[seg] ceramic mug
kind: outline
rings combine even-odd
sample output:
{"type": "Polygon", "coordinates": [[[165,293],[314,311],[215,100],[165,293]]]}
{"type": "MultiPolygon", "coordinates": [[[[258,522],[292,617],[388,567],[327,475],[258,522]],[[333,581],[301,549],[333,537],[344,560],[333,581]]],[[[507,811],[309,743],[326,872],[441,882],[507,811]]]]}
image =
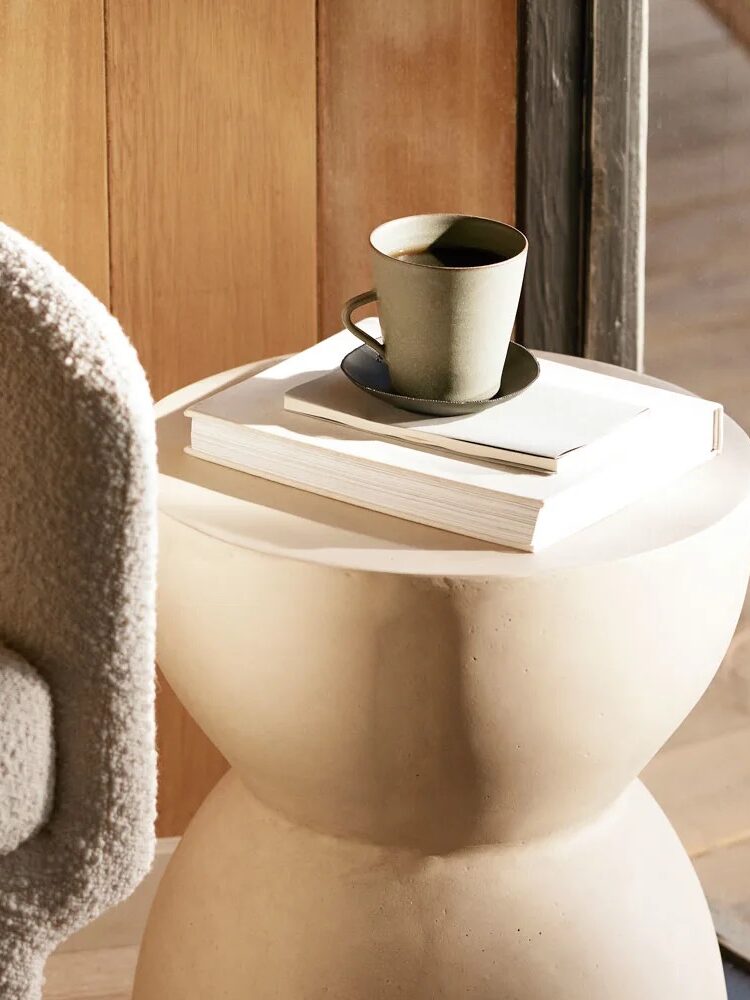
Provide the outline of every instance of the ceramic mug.
{"type": "Polygon", "coordinates": [[[492,219],[454,214],[431,214],[401,218],[379,225],[370,235],[375,288],[350,299],[345,305],[341,317],[347,329],[374,350],[387,362],[391,383],[396,393],[418,398],[459,402],[489,399],[498,392],[517,310],[527,255],[527,238],[516,228],[492,219]],[[384,343],[370,336],[350,318],[355,309],[377,300],[384,343]]]}

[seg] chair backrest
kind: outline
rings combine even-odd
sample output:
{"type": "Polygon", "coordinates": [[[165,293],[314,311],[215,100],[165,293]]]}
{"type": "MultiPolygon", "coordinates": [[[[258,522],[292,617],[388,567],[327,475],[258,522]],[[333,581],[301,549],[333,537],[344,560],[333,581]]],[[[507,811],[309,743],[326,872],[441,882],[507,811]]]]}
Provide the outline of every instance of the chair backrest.
{"type": "Polygon", "coordinates": [[[61,939],[128,894],[148,869],[153,853],[155,808],[154,676],[156,472],[153,415],[147,383],[134,349],[106,308],[46,253],[8,227],[0,224],[0,643],[24,660],[42,679],[51,694],[55,754],[54,787],[49,817],[35,833],[0,858],[0,996],[6,1000],[39,996],[44,958],[61,939]]]}

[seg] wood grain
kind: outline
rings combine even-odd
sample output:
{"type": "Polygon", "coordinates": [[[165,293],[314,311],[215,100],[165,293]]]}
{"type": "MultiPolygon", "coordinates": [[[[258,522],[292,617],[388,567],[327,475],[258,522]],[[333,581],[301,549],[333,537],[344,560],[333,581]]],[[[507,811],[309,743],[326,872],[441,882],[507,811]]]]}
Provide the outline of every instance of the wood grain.
{"type": "MultiPolygon", "coordinates": [[[[647,324],[646,359],[649,372],[676,381],[705,396],[718,399],[745,429],[750,431],[750,396],[746,390],[750,373],[750,282],[747,277],[750,260],[750,104],[746,97],[750,83],[750,56],[698,0],[653,0],[651,26],[649,133],[649,189],[647,215],[647,324]]],[[[700,707],[683,730],[684,739],[719,723],[719,692],[728,713],[730,702],[747,715],[750,672],[746,667],[744,679],[738,676],[738,654],[735,649],[700,707]]],[[[747,624],[742,659],[750,664],[747,624]]],[[[750,625],[750,608],[743,618],[750,625]]]]}
{"type": "Polygon", "coordinates": [[[679,60],[689,59],[694,54],[712,47],[717,43],[723,44],[727,32],[718,21],[707,14],[707,6],[710,0],[661,0],[650,0],[649,22],[650,26],[649,57],[651,63],[665,56],[672,56],[679,60]]]}
{"type": "Polygon", "coordinates": [[[54,3],[49,0],[4,0],[0,17],[0,217],[48,250],[105,303],[109,302],[105,90],[102,0],[69,0],[65,3],[54,3]]]}
{"type": "Polygon", "coordinates": [[[643,366],[645,245],[648,0],[592,0],[591,91],[589,105],[589,228],[586,252],[585,287],[585,356],[641,370],[643,366]]]}
{"type": "Polygon", "coordinates": [[[130,1000],[138,952],[138,947],[121,948],[53,954],[49,960],[45,970],[46,980],[43,992],[43,1000],[130,1000]]]}
{"type": "Polygon", "coordinates": [[[157,834],[162,837],[178,836],[183,832],[209,792],[228,768],[225,760],[186,711],[161,672],[159,670],[157,702],[157,743],[159,767],[159,784],[157,834]]]}
{"type": "MultiPolygon", "coordinates": [[[[721,402],[745,429],[750,431],[750,337],[750,283],[748,275],[750,260],[750,106],[750,56],[698,0],[652,0],[650,63],[649,182],[647,215],[646,356],[648,371],[721,402]]],[[[750,605],[747,601],[738,630],[715,680],[694,710],[643,776],[692,852],[721,940],[750,960],[750,605]]]]}
{"type": "MultiPolygon", "coordinates": [[[[650,68],[651,112],[654,121],[650,122],[649,154],[658,159],[670,154],[676,158],[684,156],[688,149],[712,150],[716,158],[715,170],[722,176],[721,150],[726,143],[745,140],[748,114],[746,95],[747,78],[750,71],[750,58],[746,52],[731,42],[727,35],[727,42],[722,46],[716,44],[705,50],[695,52],[681,60],[675,58],[652,61],[650,68]],[[659,94],[658,102],[653,99],[659,94]]],[[[700,194],[700,188],[687,193],[689,197],[700,194]]],[[[747,185],[747,166],[743,174],[747,185]]]]}
{"type": "Polygon", "coordinates": [[[367,236],[374,226],[388,218],[424,212],[453,211],[478,214],[514,221],[515,209],[516,79],[516,0],[382,0],[318,0],[319,297],[319,332],[322,337],[340,329],[339,315],[344,299],[371,286],[367,236]]]}
{"type": "Polygon", "coordinates": [[[666,748],[645,769],[643,779],[672,822],[688,852],[694,857],[750,837],[750,724],[737,730],[725,732],[702,741],[696,740],[666,748]]]}
{"type": "Polygon", "coordinates": [[[581,210],[586,166],[584,145],[586,81],[585,70],[588,0],[570,0],[562,5],[556,0],[530,0],[520,5],[519,42],[520,101],[524,112],[519,117],[518,223],[528,237],[530,246],[520,313],[520,339],[526,346],[575,355],[582,355],[585,318],[581,274],[587,220],[581,210]]]}
{"type": "Polygon", "coordinates": [[[709,896],[709,904],[719,939],[722,945],[746,961],[750,961],[750,838],[741,842],[706,853],[695,861],[696,871],[709,896]]]}
{"type": "Polygon", "coordinates": [[[205,375],[250,360],[294,350],[314,340],[315,290],[315,49],[314,0],[217,4],[204,0],[138,0],[132,3],[107,3],[110,146],[110,206],[112,225],[112,303],[138,348],[151,379],[155,398],[205,375]]]}
{"type": "MultiPolygon", "coordinates": [[[[155,398],[206,375],[251,360],[298,349],[315,340],[316,293],[315,0],[255,0],[250,4],[212,3],[207,0],[140,0],[124,3],[107,3],[107,54],[110,186],[112,308],[134,341],[148,373],[155,398]]],[[[160,765],[160,836],[178,835],[225,766],[162,680],[158,698],[160,765]]]]}

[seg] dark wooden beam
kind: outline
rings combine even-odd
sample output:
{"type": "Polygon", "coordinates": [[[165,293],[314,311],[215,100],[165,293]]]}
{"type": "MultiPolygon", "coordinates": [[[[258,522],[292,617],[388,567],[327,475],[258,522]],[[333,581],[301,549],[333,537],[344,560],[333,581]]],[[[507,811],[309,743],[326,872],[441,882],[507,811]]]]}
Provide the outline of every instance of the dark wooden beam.
{"type": "Polygon", "coordinates": [[[585,270],[586,328],[584,348],[585,356],[641,370],[643,360],[643,314],[647,90],[647,43],[646,0],[592,0],[591,39],[590,116],[588,150],[589,202],[588,211],[587,262],[585,270]]]}
{"type": "Polygon", "coordinates": [[[646,91],[646,0],[519,0],[518,173],[517,223],[529,238],[529,261],[519,320],[519,339],[527,346],[595,358],[635,368],[641,367],[643,348],[643,281],[646,91]]]}
{"type": "Polygon", "coordinates": [[[583,289],[581,281],[585,226],[584,199],[585,161],[584,157],[588,0],[520,0],[518,14],[519,68],[518,99],[518,223],[529,239],[529,253],[520,317],[520,338],[526,346],[580,356],[584,343],[583,289]]]}

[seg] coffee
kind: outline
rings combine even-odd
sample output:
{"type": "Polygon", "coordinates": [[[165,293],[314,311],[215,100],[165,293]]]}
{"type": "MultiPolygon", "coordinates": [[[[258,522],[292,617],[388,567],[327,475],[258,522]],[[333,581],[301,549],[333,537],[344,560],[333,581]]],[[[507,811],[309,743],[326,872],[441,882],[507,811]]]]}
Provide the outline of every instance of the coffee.
{"type": "Polygon", "coordinates": [[[486,266],[502,262],[509,258],[494,250],[469,246],[445,245],[433,244],[426,247],[405,250],[393,255],[397,260],[417,264],[448,268],[469,268],[486,266]]]}

